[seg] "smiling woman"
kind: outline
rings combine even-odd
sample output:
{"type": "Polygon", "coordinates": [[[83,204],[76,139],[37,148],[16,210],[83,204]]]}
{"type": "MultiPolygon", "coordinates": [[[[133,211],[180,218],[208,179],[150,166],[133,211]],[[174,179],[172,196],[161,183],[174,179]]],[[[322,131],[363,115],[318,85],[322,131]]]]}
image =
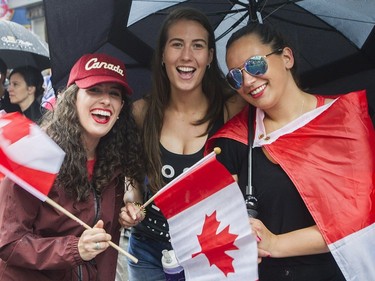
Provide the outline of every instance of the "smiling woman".
{"type": "Polygon", "coordinates": [[[217,157],[237,179],[244,194],[254,195],[257,199],[258,217],[249,219],[254,232],[259,238],[258,244],[259,256],[263,258],[259,266],[259,281],[285,280],[312,281],[375,280],[375,274],[371,262],[375,257],[373,238],[375,234],[374,221],[374,202],[375,132],[368,113],[365,91],[357,91],[346,94],[327,97],[306,92],[299,87],[294,72],[296,64],[293,48],[284,35],[270,25],[254,23],[243,27],[233,34],[227,42],[226,60],[229,71],[226,79],[249,104],[246,109],[230,121],[208,141],[208,147],[221,147],[222,153],[217,157]]]}
{"type": "MultiPolygon", "coordinates": [[[[65,158],[53,187],[48,195],[51,199],[71,212],[93,228],[86,230],[79,224],[68,217],[62,215],[21,189],[8,186],[0,186],[0,280],[80,280],[84,281],[95,280],[115,280],[117,251],[109,246],[110,240],[117,244],[120,236],[120,227],[118,216],[122,205],[125,185],[124,180],[128,179],[126,184],[139,188],[144,180],[142,151],[139,136],[132,113],[132,105],[129,95],[131,91],[126,79],[124,63],[104,54],[89,54],[80,58],[71,70],[67,89],[60,94],[55,111],[46,113],[41,126],[46,132],[66,153],[65,158]],[[101,62],[94,68],[86,69],[87,61],[101,62]],[[105,67],[109,65],[119,66],[119,69],[105,67]]],[[[13,185],[9,180],[4,180],[1,185],[13,185]]]]}
{"type": "Polygon", "coordinates": [[[92,143],[96,139],[99,141],[101,137],[107,134],[113,126],[115,122],[119,119],[119,115],[124,102],[121,94],[122,90],[117,83],[104,83],[95,85],[86,89],[78,89],[76,104],[80,122],[84,130],[83,139],[90,139],[92,143]]]}
{"type": "Polygon", "coordinates": [[[139,208],[130,203],[134,201],[143,201],[149,198],[167,183],[171,181],[202,158],[204,145],[209,136],[242,108],[243,104],[226,83],[217,61],[214,31],[206,16],[197,10],[189,8],[183,8],[172,11],[166,19],[161,28],[153,62],[153,87],[150,95],[145,98],[135,102],[135,115],[137,123],[142,130],[144,148],[147,156],[148,189],[145,195],[129,189],[125,197],[126,206],[120,216],[123,226],[132,228],[132,232],[129,242],[129,251],[139,259],[138,265],[129,261],[129,279],[133,281],[154,281],[165,280],[161,261],[163,249],[171,250],[171,246],[168,222],[155,203],[148,205],[145,216],[138,216],[134,215],[139,208]]]}

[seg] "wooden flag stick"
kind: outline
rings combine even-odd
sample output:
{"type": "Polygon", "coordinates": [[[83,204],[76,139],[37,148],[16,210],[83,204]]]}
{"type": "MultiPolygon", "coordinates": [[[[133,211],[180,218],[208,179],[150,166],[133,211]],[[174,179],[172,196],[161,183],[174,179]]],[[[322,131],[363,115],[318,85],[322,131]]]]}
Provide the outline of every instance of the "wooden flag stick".
{"type": "Polygon", "coordinates": [[[139,211],[137,213],[143,209],[148,205],[158,196],[159,196],[161,191],[168,188],[172,185],[174,184],[187,173],[192,169],[200,165],[201,163],[214,156],[221,153],[221,149],[219,147],[215,147],[213,151],[209,154],[207,155],[192,166],[184,172],[182,173],[170,182],[167,184],[160,190],[156,193],[150,198],[141,206],[139,211]]]}
{"type": "MultiPolygon", "coordinates": [[[[92,229],[92,228],[77,217],[75,216],[60,205],[51,199],[47,197],[48,198],[44,201],[49,204],[63,213],[87,229],[92,229]]],[[[111,241],[109,241],[108,244],[118,251],[126,256],[134,262],[137,263],[138,261],[138,259],[129,253],[127,252],[111,241]]]]}

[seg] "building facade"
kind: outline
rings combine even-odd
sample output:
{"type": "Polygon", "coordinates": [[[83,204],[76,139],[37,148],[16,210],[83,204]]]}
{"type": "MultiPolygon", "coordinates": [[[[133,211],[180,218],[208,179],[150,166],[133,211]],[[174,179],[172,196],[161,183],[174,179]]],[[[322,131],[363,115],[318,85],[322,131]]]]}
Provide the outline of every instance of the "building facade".
{"type": "MultiPolygon", "coordinates": [[[[41,0],[6,0],[8,1],[1,0],[7,3],[9,9],[13,9],[14,11],[21,10],[21,14],[24,13],[24,16],[29,23],[29,27],[31,31],[39,36],[44,41],[48,42],[44,12],[43,1],[41,0]]],[[[13,21],[17,21],[14,18],[13,21]]],[[[20,22],[18,23],[25,24],[20,22]]]]}

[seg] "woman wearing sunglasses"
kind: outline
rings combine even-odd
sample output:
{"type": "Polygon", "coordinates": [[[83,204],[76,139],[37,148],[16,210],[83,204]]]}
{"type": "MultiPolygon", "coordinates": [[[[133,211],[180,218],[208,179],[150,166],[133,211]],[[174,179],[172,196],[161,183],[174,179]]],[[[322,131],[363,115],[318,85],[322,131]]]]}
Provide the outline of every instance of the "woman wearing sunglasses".
{"type": "MultiPolygon", "coordinates": [[[[222,153],[217,157],[235,177],[244,193],[247,186],[252,186],[254,196],[257,200],[258,218],[249,218],[252,229],[258,237],[258,247],[260,255],[264,257],[259,265],[259,281],[290,280],[308,281],[331,280],[345,280],[343,272],[347,278],[356,271],[352,269],[348,271],[338,265],[334,257],[340,256],[340,250],[335,242],[341,238],[358,231],[367,226],[370,218],[374,218],[370,199],[373,192],[375,143],[374,130],[367,112],[367,103],[364,91],[329,98],[318,95],[309,94],[299,88],[294,77],[295,60],[291,46],[277,32],[266,25],[253,24],[245,27],[234,33],[227,43],[226,61],[228,66],[227,82],[250,104],[241,113],[232,119],[208,141],[207,151],[216,146],[222,147],[222,153]]],[[[353,259],[343,261],[363,269],[363,264],[359,256],[354,254],[353,259]]],[[[354,243],[350,249],[357,247],[366,252],[364,248],[354,243]]]]}

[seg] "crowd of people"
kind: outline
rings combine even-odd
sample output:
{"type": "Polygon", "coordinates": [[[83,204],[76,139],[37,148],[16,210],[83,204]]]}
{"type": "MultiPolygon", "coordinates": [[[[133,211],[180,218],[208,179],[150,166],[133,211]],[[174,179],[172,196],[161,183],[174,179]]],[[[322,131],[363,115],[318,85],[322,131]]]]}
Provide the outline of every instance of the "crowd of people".
{"type": "MultiPolygon", "coordinates": [[[[131,97],[135,85],[128,85],[125,63],[107,54],[83,54],[72,67],[66,87],[59,92],[54,106],[47,109],[41,104],[45,92],[43,76],[39,70],[30,66],[17,67],[7,74],[7,66],[0,59],[0,108],[8,113],[17,111],[38,124],[66,153],[62,166],[48,196],[92,227],[86,229],[33,196],[6,177],[0,183],[0,280],[116,280],[116,268],[126,262],[130,281],[166,281],[162,264],[162,250],[173,250],[167,220],[154,202],[143,208],[143,204],[162,188],[202,158],[216,146],[222,149],[217,159],[230,171],[246,198],[252,185],[257,217],[249,217],[249,227],[257,238],[259,280],[346,281],[327,243],[327,231],[320,219],[342,210],[327,207],[332,201],[315,199],[323,198],[332,191],[340,196],[343,209],[349,192],[353,197],[368,196],[367,205],[374,204],[375,134],[364,92],[356,92],[330,97],[309,93],[299,87],[293,45],[274,28],[266,24],[253,23],[240,29],[231,35],[226,47],[226,61],[229,71],[225,76],[218,63],[214,31],[207,17],[200,11],[187,7],[174,9],[166,18],[161,26],[152,62],[152,90],[134,103],[131,97]],[[110,246],[111,240],[118,245],[122,229],[130,229],[128,252],[139,261],[118,259],[118,252],[110,246]],[[356,183],[356,177],[364,174],[367,179],[356,183]],[[362,167],[361,173],[356,174],[354,166],[362,167]],[[342,192],[337,193],[338,181],[342,192]]],[[[357,228],[364,224],[368,214],[364,213],[352,227],[357,228]]]]}

